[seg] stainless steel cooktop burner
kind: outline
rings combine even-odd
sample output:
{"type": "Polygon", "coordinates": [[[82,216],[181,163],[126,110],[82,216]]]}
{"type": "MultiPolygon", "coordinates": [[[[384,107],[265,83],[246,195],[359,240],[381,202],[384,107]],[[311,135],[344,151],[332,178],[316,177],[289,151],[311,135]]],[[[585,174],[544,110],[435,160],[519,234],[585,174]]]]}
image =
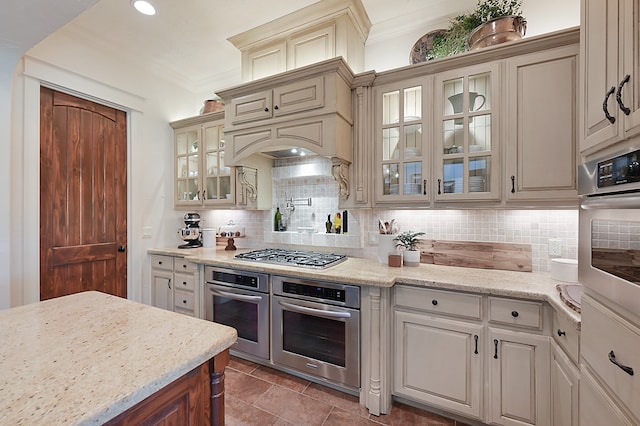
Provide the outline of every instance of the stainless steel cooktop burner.
{"type": "Polygon", "coordinates": [[[261,249],[235,255],[235,258],[263,263],[282,264],[289,266],[296,266],[319,269],[323,269],[339,263],[347,259],[346,255],[299,250],[275,249],[261,249]]]}

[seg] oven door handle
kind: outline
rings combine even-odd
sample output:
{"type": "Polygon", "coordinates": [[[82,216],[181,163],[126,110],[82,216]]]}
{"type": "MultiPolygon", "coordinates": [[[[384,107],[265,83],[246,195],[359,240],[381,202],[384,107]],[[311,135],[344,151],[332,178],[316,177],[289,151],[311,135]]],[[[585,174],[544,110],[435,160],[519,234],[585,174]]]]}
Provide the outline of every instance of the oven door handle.
{"type": "Polygon", "coordinates": [[[339,318],[351,318],[351,313],[347,312],[328,311],[324,310],[300,306],[281,301],[277,301],[280,305],[292,311],[305,314],[309,314],[313,315],[332,319],[339,318]]]}
{"type": "Polygon", "coordinates": [[[640,205],[640,192],[633,192],[624,194],[603,196],[601,197],[589,197],[591,198],[584,197],[581,203],[581,208],[590,210],[593,209],[611,209],[615,208],[622,209],[637,209],[640,205]]]}
{"type": "Polygon", "coordinates": [[[262,296],[256,296],[244,295],[233,293],[226,292],[218,290],[210,289],[212,294],[220,296],[235,300],[250,302],[253,302],[262,300],[262,296]]]}

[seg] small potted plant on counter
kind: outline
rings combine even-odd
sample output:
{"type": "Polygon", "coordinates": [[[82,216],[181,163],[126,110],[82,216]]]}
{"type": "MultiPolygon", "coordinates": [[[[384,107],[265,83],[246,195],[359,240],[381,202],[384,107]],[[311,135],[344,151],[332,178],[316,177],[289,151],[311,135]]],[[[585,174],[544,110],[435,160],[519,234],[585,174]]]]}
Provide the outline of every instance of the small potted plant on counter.
{"type": "Polygon", "coordinates": [[[399,234],[393,239],[396,241],[396,247],[404,247],[403,256],[403,264],[406,266],[419,266],[420,262],[420,251],[418,247],[422,240],[420,237],[426,234],[423,232],[406,231],[399,234]]]}

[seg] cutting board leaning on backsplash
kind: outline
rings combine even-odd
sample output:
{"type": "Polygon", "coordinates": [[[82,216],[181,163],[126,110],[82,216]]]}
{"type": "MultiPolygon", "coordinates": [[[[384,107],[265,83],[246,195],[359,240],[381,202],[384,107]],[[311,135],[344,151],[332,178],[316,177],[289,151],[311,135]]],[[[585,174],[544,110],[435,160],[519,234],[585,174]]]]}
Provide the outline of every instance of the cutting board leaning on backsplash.
{"type": "Polygon", "coordinates": [[[531,245],[527,244],[482,242],[423,240],[421,244],[421,263],[428,263],[440,265],[455,266],[488,269],[495,269],[526,272],[532,272],[532,254],[531,245]]]}

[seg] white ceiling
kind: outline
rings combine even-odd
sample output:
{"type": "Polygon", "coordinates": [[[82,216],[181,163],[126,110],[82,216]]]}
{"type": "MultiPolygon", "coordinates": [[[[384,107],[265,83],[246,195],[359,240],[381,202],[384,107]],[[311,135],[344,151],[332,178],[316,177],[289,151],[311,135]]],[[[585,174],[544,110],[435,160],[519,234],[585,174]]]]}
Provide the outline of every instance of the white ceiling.
{"type": "MultiPolygon", "coordinates": [[[[12,53],[20,52],[20,56],[27,50],[63,24],[68,23],[65,29],[85,38],[97,46],[136,60],[139,65],[169,78],[193,92],[197,92],[219,86],[215,81],[226,80],[240,75],[240,53],[227,39],[232,36],[270,21],[316,2],[318,0],[152,0],[158,12],[153,18],[137,13],[130,4],[130,0],[7,0],[0,21],[0,57],[12,53]]],[[[412,23],[433,20],[473,7],[475,0],[361,0],[372,23],[368,42],[382,39],[399,31],[405,31],[412,23]]]]}

